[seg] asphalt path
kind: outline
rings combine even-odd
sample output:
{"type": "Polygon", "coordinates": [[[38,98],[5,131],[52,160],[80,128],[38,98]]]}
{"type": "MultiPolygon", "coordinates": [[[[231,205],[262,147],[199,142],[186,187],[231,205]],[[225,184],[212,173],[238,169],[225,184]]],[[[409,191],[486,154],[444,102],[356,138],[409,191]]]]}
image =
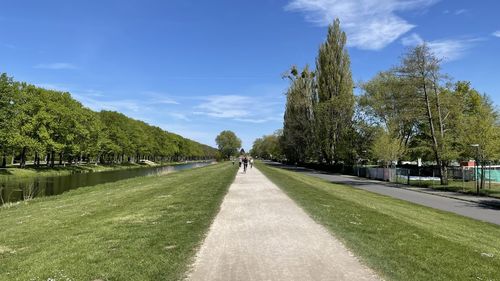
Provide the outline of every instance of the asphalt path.
{"type": "MultiPolygon", "coordinates": [[[[335,183],[348,185],[352,187],[384,195],[440,210],[450,212],[478,220],[500,225],[500,207],[498,204],[500,200],[486,197],[478,197],[477,200],[464,200],[453,198],[446,196],[444,192],[433,194],[430,192],[424,192],[420,189],[405,188],[401,185],[381,182],[373,180],[343,175],[327,173],[299,167],[286,166],[275,163],[271,163],[271,165],[303,173],[335,183]]],[[[465,198],[471,198],[471,196],[462,196],[465,198]]]]}

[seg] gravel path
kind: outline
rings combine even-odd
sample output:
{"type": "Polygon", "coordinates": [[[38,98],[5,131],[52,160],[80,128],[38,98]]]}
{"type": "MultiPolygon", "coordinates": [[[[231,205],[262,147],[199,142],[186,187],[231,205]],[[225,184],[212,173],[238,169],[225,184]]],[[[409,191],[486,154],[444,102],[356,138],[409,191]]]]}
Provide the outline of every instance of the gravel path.
{"type": "Polygon", "coordinates": [[[234,281],[271,280],[380,280],[374,272],[362,264],[334,237],[323,227],[315,222],[276,186],[254,167],[245,174],[239,171],[222,204],[219,212],[197,256],[187,280],[230,280],[234,281]]]}

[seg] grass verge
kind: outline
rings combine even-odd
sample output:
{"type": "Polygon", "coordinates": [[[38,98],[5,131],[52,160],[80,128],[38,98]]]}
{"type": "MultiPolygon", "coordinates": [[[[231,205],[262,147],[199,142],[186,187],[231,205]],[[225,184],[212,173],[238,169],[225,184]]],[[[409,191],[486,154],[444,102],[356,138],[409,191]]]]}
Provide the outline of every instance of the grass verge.
{"type": "Polygon", "coordinates": [[[0,280],[89,280],[176,280],[182,278],[189,264],[218,210],[221,202],[237,171],[231,164],[225,163],[175,173],[163,176],[141,177],[71,191],[58,196],[41,198],[6,206],[0,208],[0,280]]]}
{"type": "MultiPolygon", "coordinates": [[[[448,185],[442,186],[438,180],[427,180],[429,181],[421,180],[410,180],[410,186],[422,187],[445,191],[450,191],[473,195],[477,195],[476,182],[474,181],[463,181],[450,179],[448,185]]],[[[483,196],[487,196],[496,198],[500,198],[500,183],[486,181],[483,188],[479,190],[479,195],[483,196]]],[[[408,183],[407,179],[401,178],[396,182],[407,185],[408,183]]]]}
{"type": "Polygon", "coordinates": [[[369,266],[379,273],[382,277],[389,280],[500,280],[500,226],[485,223],[460,216],[342,185],[333,184],[326,181],[298,173],[271,167],[257,162],[257,167],[272,181],[284,191],[318,222],[326,227],[369,266]]]}

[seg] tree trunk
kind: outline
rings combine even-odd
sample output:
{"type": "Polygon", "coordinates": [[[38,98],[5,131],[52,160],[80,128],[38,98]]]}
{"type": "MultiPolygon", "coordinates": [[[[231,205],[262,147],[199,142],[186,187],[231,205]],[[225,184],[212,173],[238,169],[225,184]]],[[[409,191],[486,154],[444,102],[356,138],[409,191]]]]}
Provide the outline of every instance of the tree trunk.
{"type": "Polygon", "coordinates": [[[53,149],[51,152],[51,164],[50,164],[52,168],[55,166],[55,152],[53,149]]]}
{"type": "MultiPolygon", "coordinates": [[[[442,167],[441,159],[439,153],[439,148],[436,136],[433,120],[430,102],[429,97],[427,90],[425,78],[425,73],[421,73],[422,75],[423,89],[426,106],[427,116],[430,128],[432,141],[433,145],[432,147],[437,165],[440,167],[442,167]]],[[[440,174],[440,181],[441,185],[444,185],[443,180],[443,174],[440,174]]]]}
{"type": "Polygon", "coordinates": [[[49,166],[51,161],[51,154],[52,153],[48,152],[46,158],[46,166],[49,166]]]}
{"type": "MultiPolygon", "coordinates": [[[[438,118],[439,128],[440,130],[441,152],[445,152],[445,133],[443,120],[442,116],[441,107],[438,90],[437,87],[437,82],[435,77],[434,79],[434,85],[433,85],[436,98],[436,106],[438,118]]],[[[441,158],[441,162],[442,162],[440,167],[441,175],[440,180],[441,178],[441,185],[448,185],[447,164],[445,160],[444,162],[441,158]]]]}
{"type": "Polygon", "coordinates": [[[20,166],[22,168],[24,168],[26,165],[26,154],[27,148],[25,147],[24,146],[21,153],[20,166]]]}
{"type": "Polygon", "coordinates": [[[2,162],[1,167],[4,168],[6,167],[6,157],[5,152],[2,157],[2,162]]]}

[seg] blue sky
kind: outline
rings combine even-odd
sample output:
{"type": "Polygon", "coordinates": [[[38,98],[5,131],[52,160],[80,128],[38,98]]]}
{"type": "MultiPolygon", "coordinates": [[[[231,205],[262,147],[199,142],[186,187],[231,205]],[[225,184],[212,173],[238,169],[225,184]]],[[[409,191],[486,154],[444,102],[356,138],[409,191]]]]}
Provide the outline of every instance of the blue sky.
{"type": "Polygon", "coordinates": [[[325,39],[327,25],[337,16],[348,35],[354,81],[366,81],[378,72],[394,66],[405,49],[425,40],[436,54],[444,58],[443,69],[455,80],[469,80],[476,89],[491,96],[496,104],[500,104],[500,21],[498,17],[500,2],[493,0],[325,0],[198,1],[186,0],[154,1],[116,1],[18,0],[3,2],[0,9],[0,72],[6,72],[17,80],[24,81],[48,88],[68,91],[85,105],[95,110],[105,109],[119,111],[127,115],[215,147],[215,136],[224,129],[233,130],[243,141],[243,146],[248,149],[255,138],[281,128],[287,83],[280,75],[292,65],[313,65],[319,44],[325,39]]]}

